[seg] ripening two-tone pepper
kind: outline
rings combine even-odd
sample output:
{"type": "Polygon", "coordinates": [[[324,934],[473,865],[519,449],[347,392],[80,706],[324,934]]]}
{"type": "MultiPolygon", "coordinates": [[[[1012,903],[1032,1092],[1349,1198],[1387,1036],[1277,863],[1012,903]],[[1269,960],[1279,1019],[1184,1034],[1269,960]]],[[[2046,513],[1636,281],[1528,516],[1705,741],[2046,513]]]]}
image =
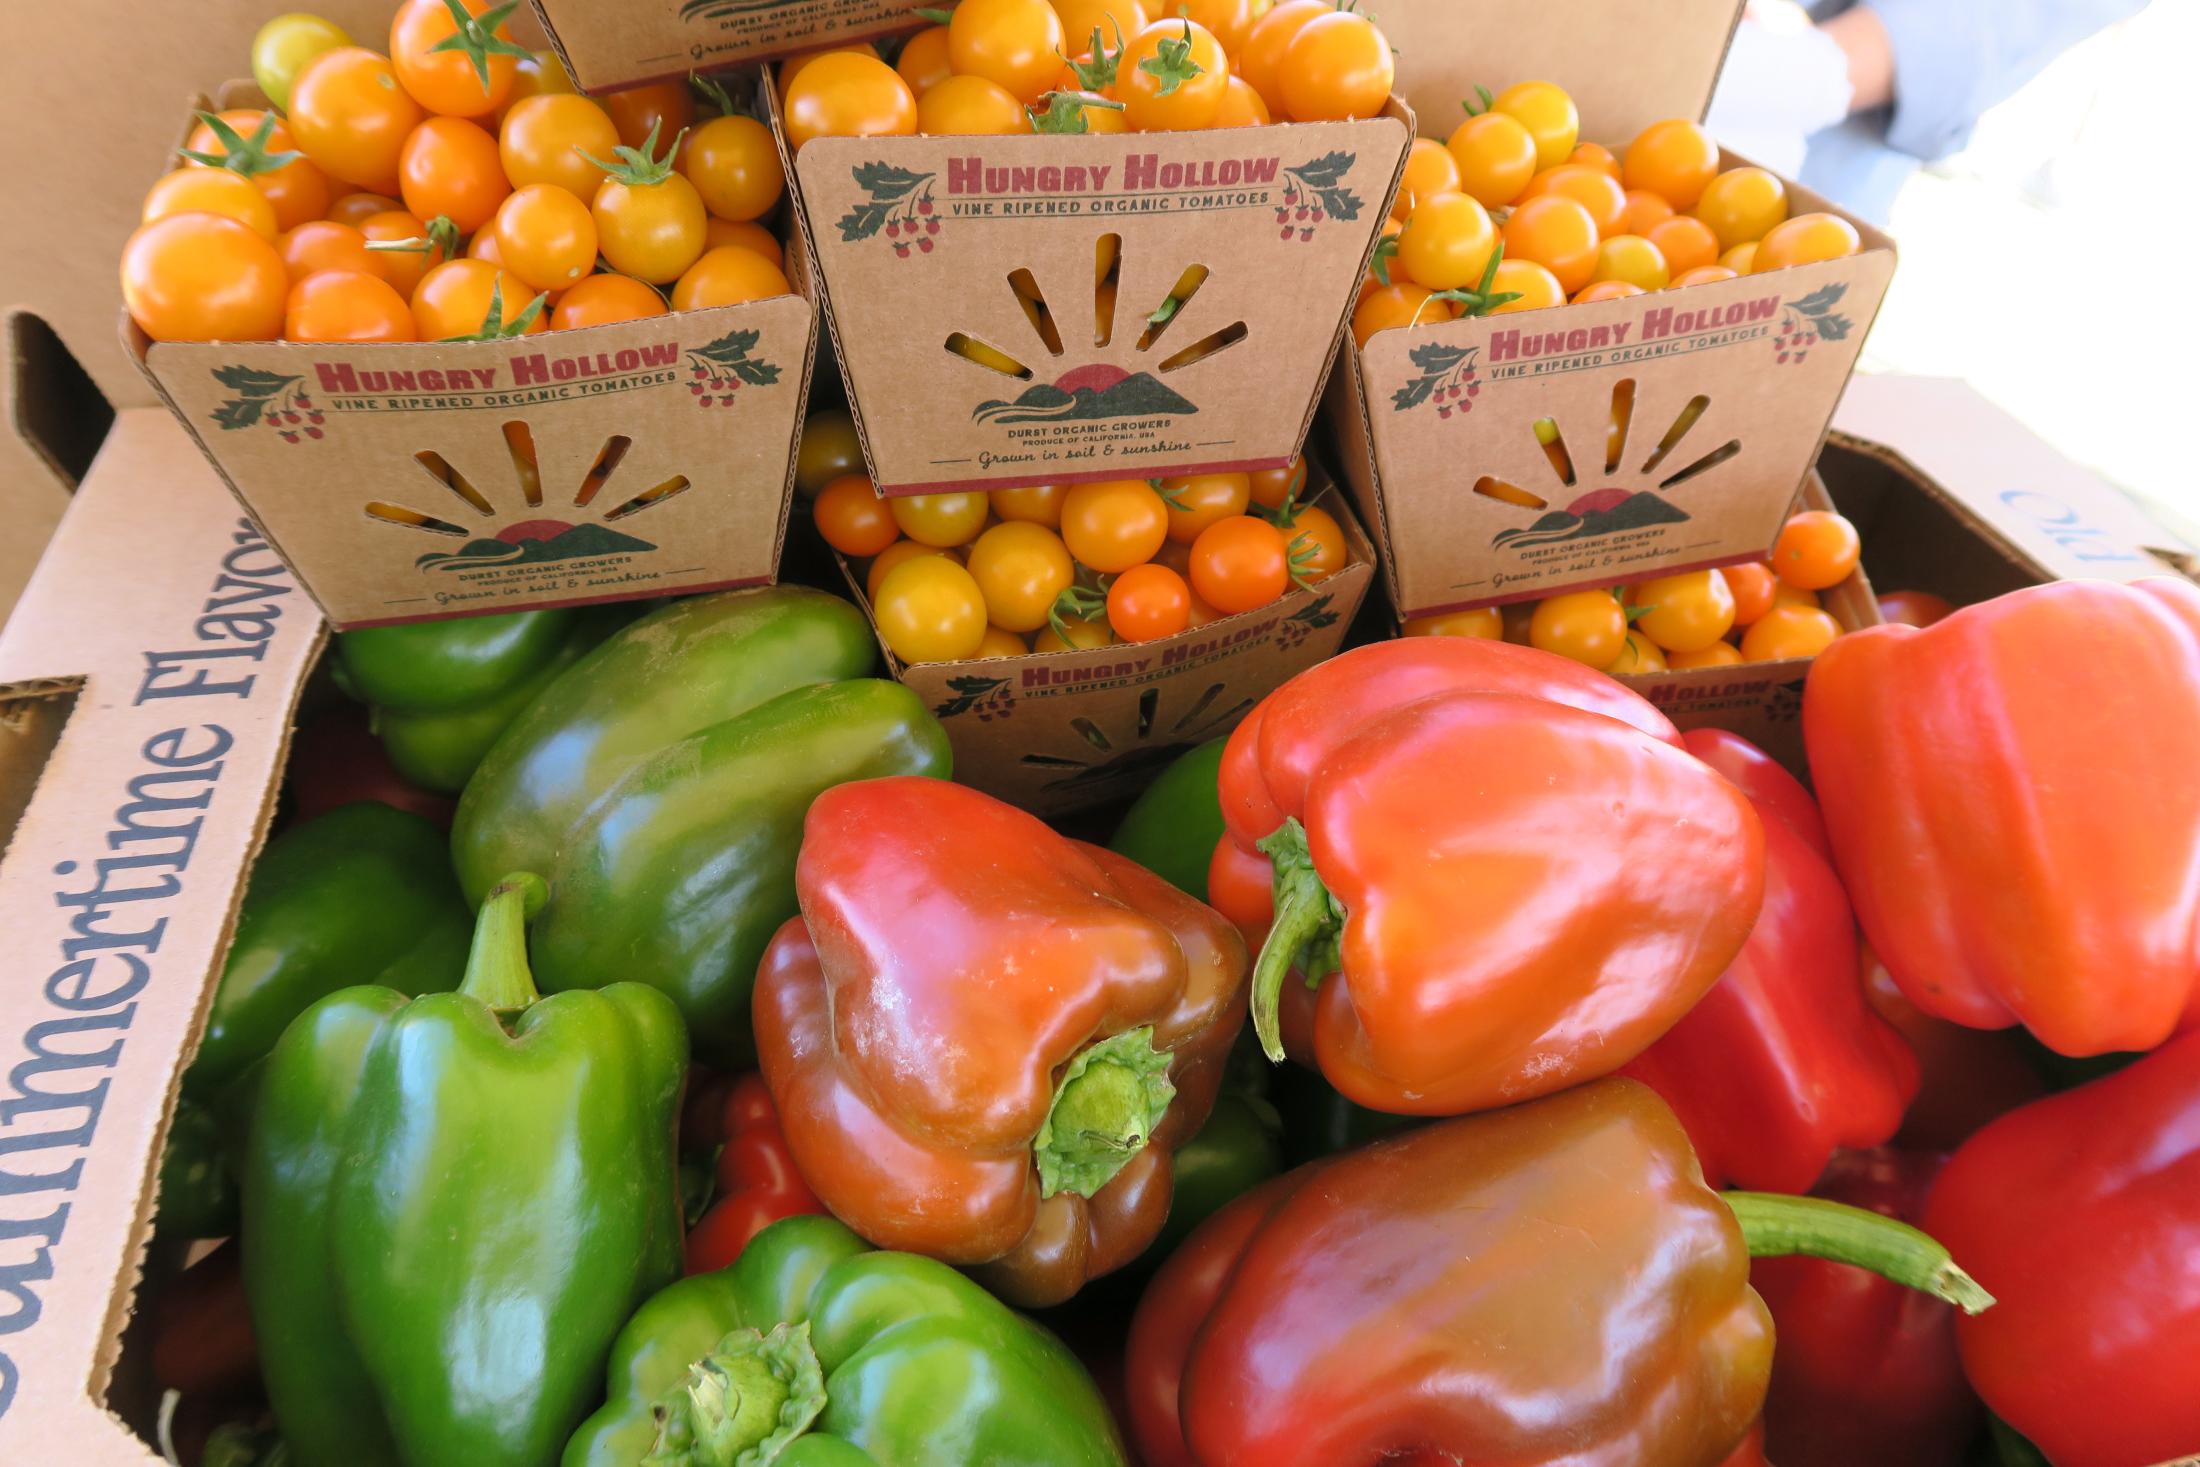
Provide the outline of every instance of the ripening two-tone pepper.
{"type": "Polygon", "coordinates": [[[796,878],[802,913],[775,937],[757,976],[755,1015],[760,1060],[801,1173],[834,1214],[872,1242],[971,1268],[988,1287],[1022,1306],[1058,1303],[1142,1253],[1160,1233],[1170,1205],[1172,1153],[1206,1121],[1243,1015],[1246,956],[1239,935],[1217,914],[1121,856],[1062,838],[1034,817],[958,784],[906,776],[836,786],[810,806],[796,878]]]}
{"type": "Polygon", "coordinates": [[[1840,639],[1813,663],[1802,712],[1811,768],[1839,868],[1869,942],[1908,999],[1926,1014],[1989,1030],[2021,1023],[2053,1051],[2072,1056],[2152,1049],[2193,1018],[2200,985],[2200,677],[2200,586],[2161,578],[2125,585],[2093,581],[2055,581],[1962,609],[1924,630],[1890,625],[1840,639]]]}
{"type": "Polygon", "coordinates": [[[795,1165],[769,1091],[761,1076],[751,1072],[730,1080],[716,1108],[715,1137],[720,1147],[714,1163],[716,1198],[686,1236],[686,1271],[692,1274],[722,1269],[732,1263],[755,1237],[773,1223],[787,1217],[820,1213],[824,1210],[795,1165]]]}
{"type": "Polygon", "coordinates": [[[1746,797],[1682,748],[1672,725],[1643,699],[1601,674],[1549,653],[1478,639],[1412,638],[1357,648],[1297,676],[1255,707],[1231,738],[1220,769],[1221,800],[1229,831],[1210,868],[1210,892],[1234,921],[1254,928],[1269,917],[1241,873],[1246,854],[1258,850],[1272,865],[1273,919],[1251,986],[1251,1017],[1271,1058],[1281,1058],[1285,1034],[1351,1101],[1385,1111],[1439,1116],[1510,1104],[1605,1075],[1631,1060],[1686,1013],[1736,957],[1756,918],[1763,882],[1763,831],[1746,797]]]}

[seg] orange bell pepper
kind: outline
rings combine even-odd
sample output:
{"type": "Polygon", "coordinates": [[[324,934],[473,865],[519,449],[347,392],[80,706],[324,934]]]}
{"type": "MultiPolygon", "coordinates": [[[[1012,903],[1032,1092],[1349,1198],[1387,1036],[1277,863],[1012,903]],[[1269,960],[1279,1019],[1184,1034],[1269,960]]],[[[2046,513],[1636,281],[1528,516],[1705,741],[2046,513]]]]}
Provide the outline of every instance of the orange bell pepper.
{"type": "Polygon", "coordinates": [[[1247,958],[1241,937],[1215,912],[1119,855],[1058,836],[1036,818],[963,786],[908,776],[839,785],[810,806],[795,880],[802,913],[776,934],[759,970],[753,1009],[762,1068],[799,1172],[834,1215],[874,1244],[969,1267],[996,1293],[1027,1308],[1060,1302],[1151,1245],[1169,1213],[1173,1151],[1198,1131],[1210,1112],[1244,1011],[1247,958]]]}
{"type": "Polygon", "coordinates": [[[1814,662],[1802,710],[1810,762],[1840,872],[1870,943],[1903,992],[1924,1013],[1987,1030],[2021,1023],[2050,1048],[2070,1056],[2155,1048],[2190,1014],[2200,976],[2200,587],[2164,579],[2137,583],[2059,582],[2022,590],[1957,612],[1926,630],[1887,625],[1840,639],[1814,662]]]}

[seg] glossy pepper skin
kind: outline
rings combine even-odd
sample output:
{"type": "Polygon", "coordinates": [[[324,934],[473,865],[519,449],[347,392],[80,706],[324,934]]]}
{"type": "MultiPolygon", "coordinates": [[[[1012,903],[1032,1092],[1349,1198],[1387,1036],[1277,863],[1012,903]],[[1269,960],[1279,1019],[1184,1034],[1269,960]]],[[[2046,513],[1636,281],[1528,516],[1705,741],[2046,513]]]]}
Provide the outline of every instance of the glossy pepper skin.
{"type": "Polygon", "coordinates": [[[786,1217],[821,1213],[824,1209],[796,1169],[767,1086],[758,1074],[740,1075],[726,1092],[720,1119],[721,1149],[715,1163],[717,1199],[686,1236],[685,1269],[691,1275],[725,1268],[768,1226],[786,1217]]]}
{"type": "Polygon", "coordinates": [[[1140,864],[1203,903],[1209,900],[1207,883],[1210,856],[1224,832],[1217,781],[1225,739],[1216,739],[1192,748],[1165,768],[1126,811],[1109,844],[1111,850],[1140,864]]]}
{"type": "Polygon", "coordinates": [[[1649,1089],[1610,1078],[1517,1107],[1438,1123],[1287,1174],[1216,1215],[1156,1275],[1133,1322],[1127,1357],[1133,1435],[1148,1467],[1257,1467],[1298,1462],[1333,1467],[1430,1467],[1453,1463],[1567,1463],[1571,1467],[1717,1467],[1757,1417],[1772,1359],[1772,1322],[1747,1284],[1748,1258],[1737,1219],[1702,1182],[1680,1125],[1649,1089]]]}
{"type": "Polygon", "coordinates": [[[751,1000],[757,963],[776,929],[798,912],[794,874],[805,814],[816,795],[837,783],[893,775],[949,776],[952,760],[946,733],[920,697],[894,681],[854,678],[793,687],[647,756],[596,801],[570,831],[548,873],[553,896],[535,933],[534,959],[539,981],[547,992],[629,978],[659,987],[680,1006],[698,1059],[724,1069],[754,1065],[751,1000]]]}
{"type": "Polygon", "coordinates": [[[1170,1252],[1209,1217],[1283,1169],[1283,1121],[1268,1097],[1268,1066],[1248,1035],[1241,1033],[1228,1058],[1224,1083],[1202,1128],[1175,1151],[1171,1202],[1166,1223],[1148,1258],[1170,1252]]]}
{"type": "Polygon", "coordinates": [[[1374,1109],[1437,1116],[1511,1104],[1607,1074],[1634,1058],[1693,1005],[1738,953],[1756,916],[1763,882],[1763,832],[1745,796],[1682,749],[1664,717],[1616,682],[1553,655],[1481,639],[1416,638],[1355,649],[1291,680],[1256,707],[1231,738],[1221,769],[1221,799],[1233,842],[1271,855],[1279,897],[1252,991],[1252,1018],[1274,1058],[1277,1028],[1311,1037],[1310,1058],[1347,1098],[1374,1109]],[[1287,961],[1321,982],[1317,993],[1282,975],[1287,961]]]}
{"type": "Polygon", "coordinates": [[[462,793],[451,844],[463,891],[475,901],[508,870],[550,871],[589,809],[632,771],[675,743],[747,713],[791,690],[865,676],[874,668],[876,647],[862,613],[845,600],[801,587],[784,586],[695,597],[673,603],[622,629],[551,682],[497,740],[462,793]]]}
{"type": "Polygon", "coordinates": [[[1965,1372],[1988,1406],[2062,1467],[2146,1467],[2200,1448],[2200,1396],[2195,1373],[2200,1356],[2200,1034],[2186,1034],[2118,1072],[2017,1109],[1986,1127],[1959,1149],[1931,1191],[1924,1222],[2002,1302],[1985,1315],[1956,1322],[1965,1372]]]}
{"type": "Polygon", "coordinates": [[[1922,631],[1893,625],[1842,638],[1815,662],[1804,693],[1804,726],[1811,766],[1838,863],[1868,940],[1904,992],[1925,1013],[1985,1029],[2022,1024],[2051,1049],[2073,1056],[2155,1048],[2191,1010],[2200,973],[2200,722],[2200,586],[2151,579],[2128,586],[2094,581],[2056,581],[1965,608],[1922,631]]]}
{"type": "Polygon", "coordinates": [[[200,1239],[229,1237],[236,1229],[239,1205],[236,1180],[228,1156],[230,1142],[215,1111],[187,1098],[179,1098],[168,1132],[159,1171],[156,1232],[165,1239],[200,1239]]]}
{"type": "MultiPolygon", "coordinates": [[[[1778,780],[1779,797],[1753,799],[1765,830],[1765,892],[1757,921],[1736,959],[1709,992],[1666,1033],[1621,1071],[1656,1089],[1682,1119],[1710,1184],[1792,1193],[1809,1191],[1838,1148],[1874,1146],[1893,1137],[1918,1086],[1919,1064],[1898,1032],[1870,1008],[1860,983],[1853,917],[1837,876],[1790,819],[1815,820],[1807,792],[1778,766],[1760,770],[1744,763],[1743,771],[1764,784],[1778,780]]],[[[1742,739],[1704,730],[1683,736],[1689,748],[1717,769],[1742,739]]]]}
{"type": "Polygon", "coordinates": [[[414,998],[376,986],[344,989],[306,1010],[274,1049],[261,1085],[244,1181],[245,1274],[268,1394],[291,1452],[301,1467],[422,1467],[551,1462],[593,1404],[612,1341],[637,1303],[679,1275],[680,1229],[673,1143],[687,1054],[678,1014],[657,990],[633,984],[539,998],[526,971],[523,908],[540,908],[542,882],[518,875],[498,884],[483,907],[461,991],[414,998]]]}
{"type": "Polygon", "coordinates": [[[1903,994],[1866,943],[1858,945],[1864,995],[1875,1011],[1901,1034],[1918,1061],[1921,1082],[1893,1142],[1898,1146],[1913,1151],[1950,1152],[1992,1120],[2048,1092],[2018,1030],[1978,1030],[1923,1014],[1903,994]]]}
{"type": "Polygon", "coordinates": [[[347,986],[374,985],[411,996],[455,985],[463,969],[472,921],[458,890],[443,835],[429,821],[378,802],[362,800],[293,827],[270,840],[254,864],[202,1043],[184,1079],[187,1094],[214,1097],[270,1051],[290,1023],[314,1002],[347,986]]]}
{"type": "Polygon", "coordinates": [[[576,1433],[564,1452],[563,1467],[710,1467],[759,1460],[790,1467],[1126,1467],[1117,1433],[1092,1382],[1063,1344],[953,1270],[928,1258],[873,1250],[840,1222],[824,1217],[797,1217],[772,1224],[726,1270],[690,1276],[646,1301],[621,1332],[609,1363],[607,1401],[576,1433]],[[720,1384],[730,1381],[759,1419],[729,1421],[720,1384]]]}
{"type": "Polygon", "coordinates": [[[1034,817],[965,787],[913,777],[839,785],[810,808],[796,879],[803,913],[776,936],[757,977],[755,1021],[762,1064],[800,1171],[831,1211],[873,1242],[978,1269],[980,1279],[1011,1302],[1034,1307],[1068,1300],[1087,1280],[1127,1264],[1157,1237],[1169,1208],[1172,1153],[1206,1121],[1243,1015],[1246,958],[1239,936],[1218,915],[1122,857],[1059,837],[1034,817]]]}
{"type": "MultiPolygon", "coordinates": [[[[1961,1370],[1954,1307],[1863,1269],[1812,1257],[1755,1259],[1751,1282],[1772,1312],[1778,1339],[1765,1415],[1767,1452],[1782,1467],[1940,1467],[1959,1462],[1983,1423],[1983,1413],[1961,1370]]],[[[1840,1153],[1819,1183],[1815,1194],[1914,1223],[1922,1221],[1928,1190],[1946,1158],[1935,1154],[1883,1148],[1840,1153]]]]}
{"type": "Polygon", "coordinates": [[[372,724],[398,773],[426,790],[456,795],[503,730],[557,674],[633,616],[631,607],[617,605],[484,615],[367,629],[338,634],[333,641],[339,683],[371,709],[372,724]]]}

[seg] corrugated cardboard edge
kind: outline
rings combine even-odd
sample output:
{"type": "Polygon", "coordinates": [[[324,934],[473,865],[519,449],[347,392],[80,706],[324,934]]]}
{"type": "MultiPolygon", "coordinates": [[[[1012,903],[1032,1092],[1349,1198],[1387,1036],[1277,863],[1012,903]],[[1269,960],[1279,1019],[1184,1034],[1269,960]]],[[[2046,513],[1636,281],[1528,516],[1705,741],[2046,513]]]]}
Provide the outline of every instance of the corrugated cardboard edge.
{"type": "Polygon", "coordinates": [[[0,1461],[143,1467],[160,1459],[103,1404],[149,1238],[158,1161],[182,1064],[200,1034],[247,870],[264,836],[299,691],[326,635],[319,613],[162,410],[137,408],[121,415],[0,642],[0,697],[82,678],[82,690],[38,777],[0,871],[0,929],[8,933],[0,1064],[9,1067],[0,1128],[19,1187],[5,1202],[0,1273],[10,1310],[0,1321],[0,1461]],[[154,828],[172,832],[133,866],[105,870],[95,863],[154,828]],[[73,972],[62,943],[72,928],[126,939],[88,952],[73,972]],[[64,896],[154,890],[154,897],[78,903],[73,923],[64,896]],[[183,802],[191,820],[146,804],[156,796],[183,802]],[[33,1037],[60,1061],[24,1058],[33,1037]],[[125,922],[153,940],[130,945],[125,922]]]}

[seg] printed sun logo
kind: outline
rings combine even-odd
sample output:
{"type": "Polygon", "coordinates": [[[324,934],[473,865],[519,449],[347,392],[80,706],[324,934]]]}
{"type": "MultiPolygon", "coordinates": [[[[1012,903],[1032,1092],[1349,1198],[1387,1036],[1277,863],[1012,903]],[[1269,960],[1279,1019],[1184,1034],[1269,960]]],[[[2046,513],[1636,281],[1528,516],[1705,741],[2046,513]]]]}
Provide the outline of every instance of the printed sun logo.
{"type": "Polygon", "coordinates": [[[1781,324],[1775,336],[1776,365],[1799,364],[1806,359],[1810,347],[1819,341],[1840,342],[1848,338],[1854,328],[1848,318],[1833,309],[1846,294],[1847,285],[1837,282],[1827,284],[1797,300],[1783,303],[1781,324]]]}
{"type": "Polygon", "coordinates": [[[1542,459],[1555,483],[1544,485],[1545,493],[1485,473],[1472,482],[1472,493],[1520,509],[1543,511],[1532,523],[1504,528],[1492,536],[1491,547],[1518,550],[1690,522],[1690,514],[1667,497],[1666,492],[1733,459],[1742,450],[1738,438],[1725,442],[1662,477],[1657,477],[1705,415],[1711,400],[1700,393],[1682,406],[1650,453],[1631,471],[1626,463],[1636,404],[1634,380],[1627,378],[1614,387],[1607,421],[1591,431],[1603,442],[1602,486],[1579,493],[1581,476],[1561,425],[1552,417],[1537,419],[1531,427],[1542,459]],[[1641,488],[1608,482],[1614,479],[1636,479],[1641,488]]]}
{"type": "Polygon", "coordinates": [[[942,227],[933,190],[936,174],[903,169],[879,161],[859,165],[852,171],[853,183],[869,197],[837,221],[843,243],[854,243],[883,235],[892,245],[897,258],[910,258],[912,249],[923,254],[931,253],[942,227]]]}
{"type": "Polygon", "coordinates": [[[1311,242],[1318,227],[1330,218],[1348,222],[1358,219],[1363,203],[1357,194],[1342,185],[1356,161],[1356,155],[1333,151],[1304,164],[1284,170],[1288,179],[1275,212],[1281,239],[1311,242]]]}
{"type": "Polygon", "coordinates": [[[702,408],[717,405],[730,408],[737,402],[736,392],[743,386],[769,386],[778,383],[781,369],[770,362],[750,359],[749,354],[756,346],[761,333],[753,329],[732,332],[699,348],[688,349],[684,354],[689,364],[691,394],[702,408]]]}
{"type": "Polygon", "coordinates": [[[1473,408],[1482,386],[1477,379],[1476,358],[1480,346],[1459,347],[1429,341],[1412,349],[1409,357],[1418,374],[1392,394],[1393,411],[1404,412],[1424,405],[1432,407],[1440,419],[1452,419],[1455,414],[1462,420],[1473,408]]]}
{"type": "Polygon", "coordinates": [[[287,443],[323,439],[325,415],[302,389],[302,377],[235,365],[212,369],[212,377],[231,394],[212,414],[212,421],[225,432],[265,425],[287,443]]]}

